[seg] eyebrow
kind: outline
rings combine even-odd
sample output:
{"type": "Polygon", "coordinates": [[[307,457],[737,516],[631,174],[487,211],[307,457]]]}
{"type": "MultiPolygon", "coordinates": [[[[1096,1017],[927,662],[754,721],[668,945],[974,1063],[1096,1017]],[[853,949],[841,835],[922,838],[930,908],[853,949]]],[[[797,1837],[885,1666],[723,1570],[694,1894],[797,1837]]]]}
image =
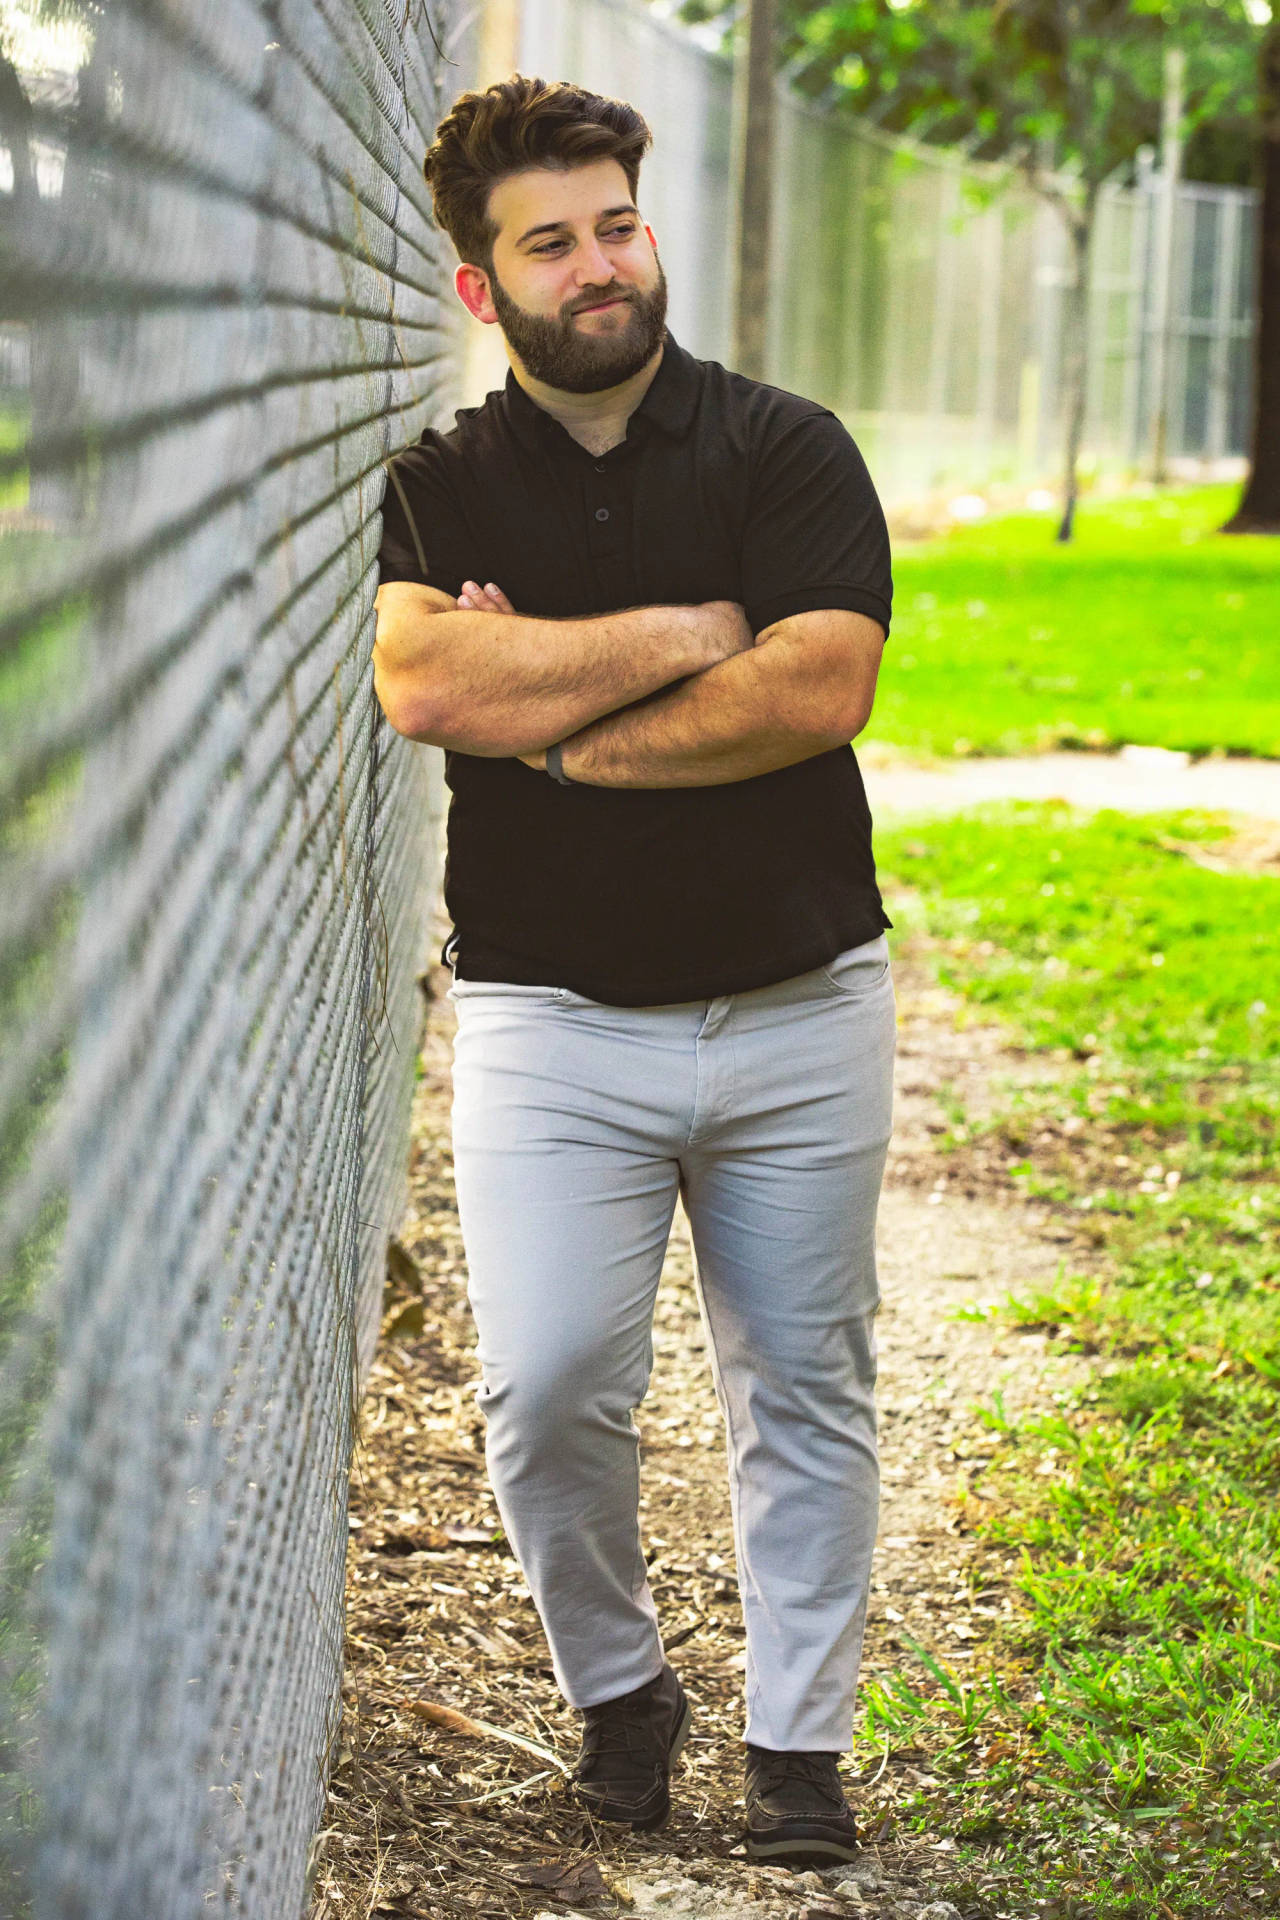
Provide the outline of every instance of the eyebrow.
{"type": "MultiPolygon", "coordinates": [[[[541,234],[559,232],[567,228],[570,224],[566,219],[532,227],[522,234],[515,243],[518,247],[541,234]]],[[[638,215],[638,210],[632,202],[607,209],[597,217],[598,222],[619,216],[625,213],[638,215]]]]}

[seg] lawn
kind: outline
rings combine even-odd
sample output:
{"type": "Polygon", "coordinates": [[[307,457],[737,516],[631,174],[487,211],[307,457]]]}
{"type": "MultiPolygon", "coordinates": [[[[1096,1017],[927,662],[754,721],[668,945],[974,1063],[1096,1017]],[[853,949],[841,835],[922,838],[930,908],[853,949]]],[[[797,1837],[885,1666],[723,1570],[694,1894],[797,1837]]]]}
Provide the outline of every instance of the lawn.
{"type": "Polygon", "coordinates": [[[1048,514],[1012,514],[895,551],[895,616],[866,740],[931,755],[1034,752],[1061,745],[1105,747],[1131,742],[1191,750],[1280,756],[1280,538],[1220,535],[1239,489],[1215,486],[1083,504],[1074,542],[1058,547],[1048,514]]]}
{"type": "Polygon", "coordinates": [[[29,418],[26,410],[0,405],[0,511],[25,507],[28,497],[28,477],[26,467],[16,458],[25,451],[29,430],[29,418]]]}
{"type": "Polygon", "coordinates": [[[1280,1201],[1274,1175],[1280,1124],[1280,880],[1256,871],[1205,871],[1188,852],[1229,846],[1228,822],[1195,813],[1142,819],[1015,802],[877,832],[882,881],[898,936],[923,940],[939,976],[1028,1047],[1048,1050],[1060,1073],[979,1122],[954,1101],[944,1150],[1003,1176],[1087,1228],[1102,1266],[1027,1299],[973,1300],[961,1312],[1040,1329],[1096,1360],[1076,1401],[1012,1425],[997,1401],[984,1411],[999,1450],[973,1482],[972,1525],[991,1552],[1021,1556],[1016,1614],[963,1679],[923,1653],[867,1695],[867,1741],[925,1745],[937,1783],[906,1818],[959,1841],[956,1893],[985,1914],[1166,1920],[1171,1916],[1273,1916],[1280,1911],[1280,1201]]]}

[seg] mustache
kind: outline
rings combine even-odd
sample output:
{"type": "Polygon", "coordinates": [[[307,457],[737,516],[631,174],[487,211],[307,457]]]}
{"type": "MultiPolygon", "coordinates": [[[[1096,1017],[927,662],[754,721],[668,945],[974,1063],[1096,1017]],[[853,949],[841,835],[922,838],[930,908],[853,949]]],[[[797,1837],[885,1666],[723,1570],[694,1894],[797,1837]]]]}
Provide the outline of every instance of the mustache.
{"type": "Polygon", "coordinates": [[[622,287],[616,287],[599,292],[595,292],[584,298],[576,305],[567,310],[573,314],[601,304],[610,300],[621,300],[634,304],[636,299],[633,293],[622,287]]]}

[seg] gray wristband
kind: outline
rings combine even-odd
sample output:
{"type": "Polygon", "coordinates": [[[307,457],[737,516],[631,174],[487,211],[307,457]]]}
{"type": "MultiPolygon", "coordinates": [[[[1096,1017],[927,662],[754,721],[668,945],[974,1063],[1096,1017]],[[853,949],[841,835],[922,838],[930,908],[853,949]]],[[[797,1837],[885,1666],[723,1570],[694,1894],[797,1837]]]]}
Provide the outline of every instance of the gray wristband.
{"type": "Polygon", "coordinates": [[[547,748],[545,755],[545,771],[556,781],[563,786],[575,784],[564,771],[562,763],[563,742],[559,742],[547,748]]]}

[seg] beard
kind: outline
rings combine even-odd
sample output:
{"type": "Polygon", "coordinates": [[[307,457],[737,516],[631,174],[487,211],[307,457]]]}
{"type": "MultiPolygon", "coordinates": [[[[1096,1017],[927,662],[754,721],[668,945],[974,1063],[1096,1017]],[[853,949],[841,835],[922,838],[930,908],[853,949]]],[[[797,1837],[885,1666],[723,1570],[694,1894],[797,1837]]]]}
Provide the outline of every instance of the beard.
{"type": "Polygon", "coordinates": [[[579,294],[575,308],[563,308],[555,320],[535,315],[516,305],[490,269],[490,291],[500,326],[508,344],[532,377],[563,392],[592,393],[615,387],[639,372],[652,357],[664,338],[668,287],[659,261],[657,284],[648,292],[616,285],[579,294]],[[612,298],[624,299],[630,304],[623,323],[607,332],[592,334],[577,329],[574,313],[586,305],[612,298]]]}

